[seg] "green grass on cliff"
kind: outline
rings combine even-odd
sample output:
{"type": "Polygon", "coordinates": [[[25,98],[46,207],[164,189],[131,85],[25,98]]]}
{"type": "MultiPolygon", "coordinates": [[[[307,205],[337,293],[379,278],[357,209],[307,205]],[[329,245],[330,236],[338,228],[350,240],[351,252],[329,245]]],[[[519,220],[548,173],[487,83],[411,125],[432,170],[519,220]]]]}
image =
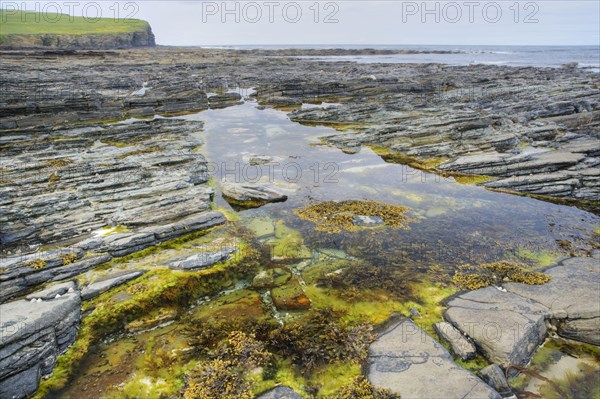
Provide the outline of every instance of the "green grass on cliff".
{"type": "Polygon", "coordinates": [[[70,35],[94,35],[126,33],[143,30],[149,26],[147,22],[139,19],[128,19],[102,18],[96,19],[72,16],[66,14],[46,13],[39,13],[31,11],[17,11],[0,9],[0,37],[11,35],[41,35],[45,34],[70,35]]]}

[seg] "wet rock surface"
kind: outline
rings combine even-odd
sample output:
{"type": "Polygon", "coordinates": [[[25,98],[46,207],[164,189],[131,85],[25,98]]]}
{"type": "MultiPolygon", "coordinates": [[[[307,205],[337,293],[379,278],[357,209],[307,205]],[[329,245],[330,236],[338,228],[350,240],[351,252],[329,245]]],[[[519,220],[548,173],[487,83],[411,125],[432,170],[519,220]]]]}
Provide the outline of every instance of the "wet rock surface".
{"type": "Polygon", "coordinates": [[[527,364],[535,351],[546,337],[548,322],[558,323],[558,334],[564,337],[598,345],[599,339],[598,332],[600,309],[597,295],[600,284],[600,272],[597,259],[580,257],[566,259],[543,271],[552,278],[548,283],[541,285],[530,285],[515,283],[506,283],[502,290],[495,287],[489,287],[461,294],[448,302],[448,307],[444,315],[445,319],[473,340],[478,348],[489,360],[505,368],[511,365],[522,366],[527,364]]]}
{"type": "Polygon", "coordinates": [[[279,387],[260,395],[255,399],[301,399],[302,397],[298,394],[288,387],[279,387]]]}
{"type": "Polygon", "coordinates": [[[389,389],[405,398],[500,398],[500,395],[476,376],[456,364],[447,350],[411,321],[406,319],[392,323],[369,348],[368,377],[372,384],[378,387],[389,389]]]}
{"type": "Polygon", "coordinates": [[[112,124],[65,126],[34,131],[24,130],[1,136],[0,140],[4,155],[2,159],[3,183],[0,187],[2,222],[1,240],[4,254],[0,266],[5,272],[0,275],[1,298],[7,298],[45,281],[69,278],[116,257],[125,256],[161,242],[226,222],[223,215],[210,209],[210,201],[214,191],[208,184],[207,160],[194,150],[204,142],[199,136],[203,123],[168,119],[156,119],[148,121],[135,121],[112,124]],[[26,254],[40,245],[69,245],[64,249],[26,254]],[[116,226],[129,231],[121,233],[103,233],[104,226],[116,226]]]}
{"type": "Polygon", "coordinates": [[[499,393],[504,397],[511,396],[513,395],[512,390],[501,368],[497,364],[493,364],[486,367],[479,371],[479,375],[486,383],[492,387],[499,393]]]}
{"type": "Polygon", "coordinates": [[[24,398],[36,391],[40,378],[51,373],[55,365],[57,356],[64,352],[75,340],[80,319],[80,294],[73,283],[68,283],[46,288],[42,291],[31,295],[26,299],[0,304],[0,398],[24,398]]]}
{"type": "Polygon", "coordinates": [[[278,202],[287,200],[287,195],[273,185],[260,183],[242,183],[226,182],[221,184],[222,194],[226,198],[232,199],[242,204],[246,202],[257,202],[261,203],[274,202],[278,202]]]}
{"type": "Polygon", "coordinates": [[[461,332],[449,323],[445,322],[439,322],[433,325],[441,341],[448,342],[451,346],[454,354],[464,360],[473,359],[476,355],[476,349],[473,343],[466,339],[461,332]]]}
{"type": "Polygon", "coordinates": [[[88,300],[93,298],[111,289],[143,275],[145,273],[142,271],[137,271],[133,272],[127,273],[122,273],[116,276],[108,276],[99,281],[94,282],[90,284],[83,288],[81,292],[81,296],[83,300],[88,300]]]}
{"type": "Polygon", "coordinates": [[[230,255],[236,252],[237,248],[228,248],[213,252],[202,252],[191,256],[183,260],[172,262],[168,267],[174,270],[188,270],[188,271],[204,269],[213,265],[216,263],[229,259],[230,255]]]}

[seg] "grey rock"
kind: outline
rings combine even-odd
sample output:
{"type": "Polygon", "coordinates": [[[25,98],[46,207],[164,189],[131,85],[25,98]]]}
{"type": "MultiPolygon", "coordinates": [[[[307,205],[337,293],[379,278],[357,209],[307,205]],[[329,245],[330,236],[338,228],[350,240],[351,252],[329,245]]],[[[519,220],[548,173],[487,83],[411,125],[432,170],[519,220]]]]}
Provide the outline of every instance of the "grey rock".
{"type": "Polygon", "coordinates": [[[50,285],[44,289],[28,295],[24,298],[28,300],[37,299],[48,300],[55,299],[56,295],[60,295],[61,296],[67,293],[73,293],[77,288],[74,282],[71,281],[63,283],[50,285]]]}
{"type": "Polygon", "coordinates": [[[62,353],[74,342],[80,320],[80,292],[67,283],[47,288],[41,292],[32,294],[30,299],[41,298],[48,298],[53,292],[64,292],[51,299],[36,299],[35,304],[25,299],[6,303],[0,305],[0,312],[2,316],[0,323],[0,391],[3,398],[23,398],[32,393],[37,389],[40,377],[49,374],[53,369],[58,355],[62,353]]]}
{"type": "Polygon", "coordinates": [[[434,328],[439,336],[440,340],[447,342],[452,346],[452,352],[463,360],[473,359],[476,355],[476,349],[473,343],[468,340],[461,332],[449,323],[445,322],[439,322],[434,324],[434,328]]]}
{"type": "Polygon", "coordinates": [[[546,333],[546,321],[547,308],[539,304],[512,293],[505,293],[492,286],[463,294],[448,303],[448,308],[444,314],[445,319],[471,338],[487,358],[491,361],[505,367],[511,364],[523,366],[527,364],[538,346],[542,343],[546,333]]]}
{"type": "Polygon", "coordinates": [[[221,185],[223,196],[229,198],[242,202],[250,201],[269,202],[278,202],[287,200],[287,195],[282,192],[274,186],[265,184],[255,183],[240,183],[226,182],[221,185]]]}
{"type": "Polygon", "coordinates": [[[600,346],[600,320],[599,316],[594,318],[586,319],[566,319],[559,324],[558,330],[558,334],[563,337],[581,341],[595,345],[600,346]]]}
{"type": "Polygon", "coordinates": [[[385,223],[381,217],[377,216],[369,216],[359,215],[354,218],[353,223],[354,225],[358,226],[367,227],[371,227],[375,226],[382,225],[385,223]]]}
{"type": "Polygon", "coordinates": [[[0,397],[10,399],[17,399],[29,397],[31,395],[37,390],[41,376],[40,364],[37,364],[32,367],[12,375],[1,381],[0,388],[0,397]]]}
{"type": "Polygon", "coordinates": [[[529,285],[513,283],[508,283],[503,286],[510,292],[537,302],[550,309],[549,317],[556,319],[568,318],[572,319],[600,317],[600,306],[598,306],[598,288],[600,284],[600,262],[592,258],[586,257],[579,257],[564,260],[555,266],[545,269],[544,273],[552,277],[548,283],[541,285],[529,285]]]}
{"type": "Polygon", "coordinates": [[[597,294],[600,283],[600,265],[596,259],[589,257],[576,257],[562,260],[556,265],[546,268],[544,272],[553,278],[544,285],[530,285],[515,283],[504,283],[505,292],[493,287],[489,287],[462,294],[450,300],[444,315],[447,320],[473,340],[477,347],[491,361],[505,367],[511,364],[523,366],[527,364],[538,346],[543,340],[547,331],[547,320],[554,320],[558,325],[558,334],[568,338],[598,345],[600,338],[600,308],[597,294]]]}
{"type": "Polygon", "coordinates": [[[256,399],[300,399],[303,397],[298,394],[288,387],[280,386],[282,387],[277,387],[269,391],[258,396],[256,399]]]}
{"type": "Polygon", "coordinates": [[[500,395],[476,376],[455,364],[449,352],[410,320],[404,319],[391,324],[369,348],[368,367],[367,377],[376,387],[388,389],[399,394],[404,398],[471,398],[475,399],[488,398],[499,399],[500,395]]]}
{"type": "Polygon", "coordinates": [[[480,370],[478,374],[482,379],[484,381],[493,388],[504,397],[512,396],[513,394],[512,389],[507,380],[504,373],[500,367],[495,363],[480,370]]]}
{"type": "Polygon", "coordinates": [[[236,252],[236,248],[226,248],[215,252],[202,252],[191,256],[183,260],[172,262],[169,266],[170,269],[191,271],[204,269],[213,265],[216,263],[227,260],[232,253],[236,252]]]}
{"type": "Polygon", "coordinates": [[[274,278],[272,274],[267,271],[261,271],[253,278],[252,282],[252,286],[255,288],[261,289],[265,288],[269,288],[273,287],[274,283],[274,278]]]}
{"type": "Polygon", "coordinates": [[[115,276],[109,276],[100,281],[93,282],[82,289],[81,294],[83,300],[88,300],[100,295],[105,292],[110,290],[129,281],[139,277],[145,273],[145,271],[137,271],[115,276]]]}

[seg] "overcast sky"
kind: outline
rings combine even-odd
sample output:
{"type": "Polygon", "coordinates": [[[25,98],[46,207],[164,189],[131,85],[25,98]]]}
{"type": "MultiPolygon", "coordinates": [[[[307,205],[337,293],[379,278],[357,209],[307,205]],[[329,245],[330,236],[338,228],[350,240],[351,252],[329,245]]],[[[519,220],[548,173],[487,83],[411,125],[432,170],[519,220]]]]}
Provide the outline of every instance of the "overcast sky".
{"type": "MultiPolygon", "coordinates": [[[[83,14],[94,18],[99,3],[103,17],[113,17],[118,7],[119,17],[132,16],[149,21],[157,38],[157,43],[163,45],[308,44],[416,44],[511,45],[600,45],[600,1],[518,1],[514,0],[478,1],[369,1],[361,0],[339,1],[281,1],[277,0],[239,1],[113,1],[65,1],[28,1],[25,8],[55,11],[59,6],[61,11],[79,16],[83,14]]],[[[22,1],[2,1],[3,9],[9,4],[21,6],[22,1]]]]}

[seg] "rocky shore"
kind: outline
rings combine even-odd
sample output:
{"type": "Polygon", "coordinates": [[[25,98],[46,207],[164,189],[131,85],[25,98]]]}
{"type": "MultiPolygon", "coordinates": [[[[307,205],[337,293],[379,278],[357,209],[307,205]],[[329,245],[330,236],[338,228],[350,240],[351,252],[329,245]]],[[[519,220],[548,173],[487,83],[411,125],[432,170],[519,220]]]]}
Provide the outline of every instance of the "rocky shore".
{"type": "MultiPolygon", "coordinates": [[[[210,165],[203,154],[203,123],[194,118],[174,118],[183,114],[238,105],[249,95],[257,99],[259,105],[283,109],[297,123],[332,126],[338,131],[322,140],[351,154],[368,146],[388,162],[402,163],[452,179],[475,176],[485,188],[571,200],[593,207],[600,196],[600,110],[599,75],[576,69],[511,68],[481,65],[463,66],[336,63],[293,58],[302,55],[324,55],[300,51],[260,52],[207,49],[157,48],[113,51],[0,51],[0,241],[2,248],[0,263],[0,396],[22,398],[35,392],[42,377],[51,373],[58,357],[74,342],[82,316],[82,305],[108,294],[113,288],[146,278],[158,285],[146,307],[134,309],[151,320],[139,324],[155,326],[178,315],[172,308],[153,314],[164,293],[174,303],[191,305],[191,293],[162,292],[184,281],[183,288],[198,288],[197,296],[234,285],[226,270],[209,271],[208,267],[240,257],[243,248],[223,238],[206,243],[211,249],[199,251],[200,243],[182,253],[169,253],[157,261],[165,269],[111,268],[112,263],[173,240],[201,234],[228,221],[222,212],[214,209],[210,165]],[[86,276],[100,265],[110,269],[89,281],[86,276]],[[173,279],[162,285],[164,275],[173,279]]],[[[544,271],[553,279],[540,287],[508,283],[451,297],[438,332],[459,358],[472,359],[476,352],[501,369],[526,365],[549,332],[595,345],[600,344],[596,295],[598,283],[597,258],[570,258],[544,271]],[[474,320],[499,327],[506,338],[510,328],[518,328],[518,339],[487,340],[488,335],[469,329],[474,320]]],[[[373,384],[411,398],[443,393],[443,397],[499,397],[500,388],[487,386],[497,368],[481,378],[457,365],[450,352],[408,319],[397,322],[371,346],[368,375],[373,384]],[[434,381],[447,381],[443,392],[434,381]]],[[[288,194],[267,185],[223,184],[221,188],[226,199],[251,208],[254,203],[285,201],[288,194]]],[[[274,237],[308,252],[299,233],[279,223],[274,237]]],[[[286,288],[311,305],[303,280],[293,279],[295,286],[286,288]]],[[[108,303],[112,306],[147,291],[133,287],[108,303]]],[[[264,397],[295,397],[292,391],[280,386],[264,397]]],[[[377,228],[381,220],[360,218],[354,223],[377,228]]],[[[262,303],[255,291],[251,299],[237,300],[247,307],[262,303]]],[[[275,311],[301,308],[282,305],[274,291],[275,311]]],[[[148,34],[126,43],[149,43],[153,38],[148,34]]],[[[270,162],[255,155],[251,164],[270,162]]],[[[290,292],[280,289],[282,299],[290,292]]]]}
{"type": "Polygon", "coordinates": [[[230,105],[240,100],[233,92],[224,97],[214,95],[228,89],[255,87],[255,97],[263,104],[291,109],[290,118],[300,123],[329,125],[344,131],[325,140],[347,151],[358,151],[362,145],[376,146],[387,160],[421,166],[425,170],[448,175],[482,175],[490,178],[480,183],[486,187],[549,197],[596,201],[600,194],[599,157],[600,96],[597,89],[598,74],[575,68],[520,68],[480,65],[455,67],[435,64],[361,64],[292,58],[303,54],[299,49],[289,54],[281,50],[268,57],[265,49],[259,52],[216,49],[156,49],[118,52],[74,52],[62,57],[52,53],[3,52],[3,88],[1,129],[12,129],[69,122],[183,112],[230,105]],[[17,64],[21,56],[39,61],[38,65],[23,69],[17,64]],[[333,106],[298,109],[301,103],[331,102],[333,106]],[[70,66],[68,75],[60,72],[67,62],[70,66]]]}
{"type": "Polygon", "coordinates": [[[475,350],[484,356],[493,365],[481,370],[480,377],[493,385],[493,389],[476,376],[459,367],[447,350],[422,329],[409,319],[392,320],[370,347],[368,377],[376,385],[410,398],[496,398],[512,396],[504,375],[514,373],[521,367],[528,365],[538,348],[549,334],[555,334],[567,338],[596,345],[600,344],[600,310],[597,299],[597,289],[600,284],[600,272],[598,258],[568,258],[544,270],[553,280],[543,285],[507,283],[500,287],[489,287],[460,294],[448,300],[444,318],[450,323],[437,323],[436,328],[440,340],[450,343],[454,356],[464,359],[466,353],[471,352],[470,356],[475,357],[475,350]]]}

